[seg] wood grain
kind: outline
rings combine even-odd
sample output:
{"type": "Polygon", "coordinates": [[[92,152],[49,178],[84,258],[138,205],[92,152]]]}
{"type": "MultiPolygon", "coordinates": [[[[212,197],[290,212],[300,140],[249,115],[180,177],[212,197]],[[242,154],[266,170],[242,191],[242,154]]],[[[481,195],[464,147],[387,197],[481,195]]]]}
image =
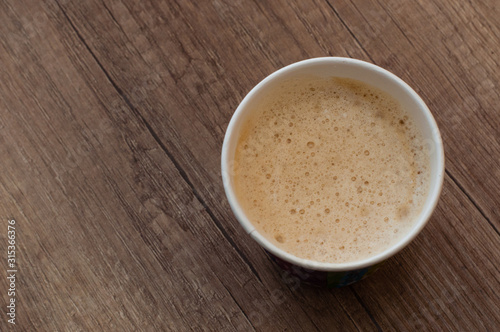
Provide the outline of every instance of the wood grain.
{"type": "MultiPolygon", "coordinates": [[[[500,199],[500,125],[498,83],[499,9],[495,2],[389,1],[305,1],[297,2],[189,1],[5,1],[0,1],[0,194],[0,218],[4,224],[8,218],[16,218],[19,262],[16,330],[100,330],[329,331],[497,330],[500,326],[500,252],[500,199]],[[227,123],[240,100],[254,85],[277,68],[305,58],[330,55],[354,57],[381,65],[407,81],[426,100],[441,128],[446,151],[446,178],[442,198],[428,226],[417,239],[370,278],[352,286],[336,290],[310,289],[278,271],[237,223],[225,199],[220,177],[220,151],[227,123]]],[[[0,278],[2,304],[8,302],[6,279],[0,278]]],[[[6,253],[6,232],[0,232],[0,251],[6,253]]],[[[13,328],[2,315],[1,330],[13,328]]]]}

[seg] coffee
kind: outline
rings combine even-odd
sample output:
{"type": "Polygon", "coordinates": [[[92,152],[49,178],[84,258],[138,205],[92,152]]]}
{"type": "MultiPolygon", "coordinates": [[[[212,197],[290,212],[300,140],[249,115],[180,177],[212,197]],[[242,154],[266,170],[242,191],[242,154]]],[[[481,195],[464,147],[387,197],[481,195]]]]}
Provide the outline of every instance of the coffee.
{"type": "Polygon", "coordinates": [[[307,76],[288,80],[270,89],[241,129],[235,156],[234,181],[235,194],[246,215],[259,232],[275,245],[296,256],[320,262],[345,263],[365,259],[377,254],[392,246],[411,230],[423,206],[429,184],[429,159],[422,145],[423,139],[412,121],[396,100],[383,91],[356,80],[341,78],[320,78],[307,76]]]}

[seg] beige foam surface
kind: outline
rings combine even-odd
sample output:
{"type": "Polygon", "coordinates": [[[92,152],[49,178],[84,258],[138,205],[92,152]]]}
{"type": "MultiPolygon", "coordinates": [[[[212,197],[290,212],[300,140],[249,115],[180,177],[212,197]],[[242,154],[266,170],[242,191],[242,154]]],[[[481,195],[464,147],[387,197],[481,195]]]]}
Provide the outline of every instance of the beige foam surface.
{"type": "Polygon", "coordinates": [[[406,113],[394,99],[384,92],[355,80],[335,78],[325,79],[305,77],[288,81],[271,91],[255,111],[254,115],[241,132],[236,154],[234,183],[236,195],[246,214],[259,232],[279,247],[296,256],[322,262],[341,263],[360,260],[384,251],[409,232],[422,208],[428,188],[429,159],[422,146],[422,138],[406,113]]]}

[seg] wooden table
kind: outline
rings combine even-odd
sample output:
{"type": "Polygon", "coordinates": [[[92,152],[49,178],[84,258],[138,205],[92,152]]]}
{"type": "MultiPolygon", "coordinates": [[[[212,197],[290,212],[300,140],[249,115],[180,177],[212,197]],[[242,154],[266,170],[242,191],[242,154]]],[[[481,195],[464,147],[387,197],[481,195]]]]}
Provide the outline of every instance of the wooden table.
{"type": "Polygon", "coordinates": [[[0,0],[0,178],[1,330],[38,331],[201,331],[391,331],[500,331],[500,156],[499,111],[500,7],[497,1],[380,0],[320,1],[194,1],[0,0]],[[385,67],[410,84],[429,105],[441,129],[446,153],[446,178],[440,202],[428,225],[416,240],[367,280],[345,288],[328,290],[287,283],[256,242],[247,236],[231,212],[223,190],[220,171],[220,151],[226,127],[238,103],[252,87],[271,72],[293,62],[317,56],[341,56],[361,59],[385,67]],[[15,296],[8,295],[7,249],[9,220],[15,220],[15,296]],[[8,302],[15,298],[15,326],[8,323],[8,302]]]}

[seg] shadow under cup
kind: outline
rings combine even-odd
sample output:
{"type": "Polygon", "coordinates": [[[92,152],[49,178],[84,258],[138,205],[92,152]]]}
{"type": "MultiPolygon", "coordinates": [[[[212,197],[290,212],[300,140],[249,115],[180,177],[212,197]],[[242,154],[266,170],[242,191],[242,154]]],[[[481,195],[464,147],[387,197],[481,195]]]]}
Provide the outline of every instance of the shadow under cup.
{"type": "Polygon", "coordinates": [[[351,284],[365,278],[379,268],[384,261],[398,252],[411,242],[423,228],[429,219],[438,201],[443,182],[444,170],[444,152],[438,127],[431,113],[421,98],[406,83],[390,72],[370,63],[349,58],[327,57],[306,60],[292,64],[277,71],[267,77],[250,91],[240,104],[233,115],[227,129],[222,149],[221,166],[224,187],[227,198],[234,214],[247,233],[253,237],[280,268],[297,277],[304,282],[318,286],[339,287],[351,284]],[[254,107],[268,91],[281,82],[299,75],[310,75],[320,77],[340,77],[358,80],[378,88],[395,98],[406,111],[422,134],[424,151],[429,154],[430,167],[429,188],[422,210],[410,231],[396,244],[384,251],[367,259],[345,263],[327,263],[314,261],[297,257],[277,247],[258,232],[247,217],[240,205],[235,194],[233,184],[233,171],[236,148],[242,126],[249,117],[254,107]]]}

